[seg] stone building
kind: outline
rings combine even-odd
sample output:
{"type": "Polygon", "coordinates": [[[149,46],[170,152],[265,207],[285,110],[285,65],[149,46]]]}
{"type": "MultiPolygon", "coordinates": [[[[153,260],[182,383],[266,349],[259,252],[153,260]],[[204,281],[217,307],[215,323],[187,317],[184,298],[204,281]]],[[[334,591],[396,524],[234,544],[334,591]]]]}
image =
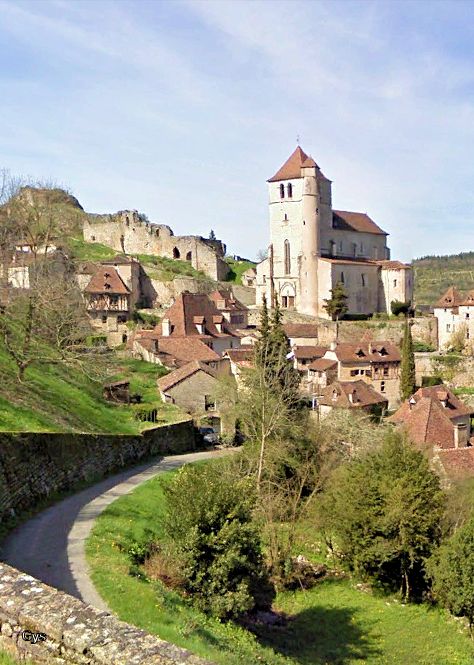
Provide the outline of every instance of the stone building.
{"type": "Polygon", "coordinates": [[[322,390],[321,394],[317,400],[317,409],[320,417],[322,418],[329,414],[333,409],[345,409],[362,411],[375,416],[381,416],[388,406],[387,398],[378,393],[372,386],[361,380],[355,381],[336,381],[322,390]]]}
{"type": "Polygon", "coordinates": [[[294,309],[301,313],[329,318],[324,308],[324,299],[329,299],[331,289],[339,282],[343,283],[348,299],[348,313],[368,315],[378,312],[389,312],[392,300],[411,301],[413,292],[413,278],[411,266],[390,260],[390,251],[386,244],[387,234],[366,213],[336,210],[332,206],[331,181],[324,176],[316,162],[298,146],[286,162],[269,181],[270,244],[268,258],[257,265],[257,304],[261,304],[264,294],[270,304],[277,297],[282,308],[294,309]]]}
{"type": "Polygon", "coordinates": [[[438,347],[440,350],[448,348],[452,343],[453,333],[456,333],[466,344],[470,341],[474,340],[474,290],[470,291],[465,295],[458,291],[456,287],[451,286],[443,295],[434,306],[434,314],[438,323],[438,347]]]}
{"type": "Polygon", "coordinates": [[[209,297],[214,304],[217,310],[221,312],[228,324],[234,327],[245,329],[248,325],[248,308],[239,301],[234,295],[231,289],[225,289],[221,288],[209,294],[209,297]]]}
{"type": "Polygon", "coordinates": [[[83,292],[86,299],[86,306],[93,328],[105,334],[107,338],[107,343],[111,346],[117,346],[127,341],[128,330],[126,324],[130,317],[131,309],[131,292],[113,266],[101,266],[95,273],[83,292]]]}
{"type": "Polygon", "coordinates": [[[399,402],[399,379],[401,356],[398,347],[389,342],[345,343],[332,342],[330,347],[321,358],[314,361],[308,365],[307,384],[305,392],[317,395],[335,380],[346,382],[361,380],[370,385],[387,400],[390,408],[397,406],[399,402]]]}
{"type": "Polygon", "coordinates": [[[226,249],[224,244],[219,240],[206,239],[200,236],[175,236],[169,226],[152,223],[147,220],[135,210],[118,211],[115,215],[88,215],[83,225],[83,237],[88,242],[96,242],[104,244],[126,254],[138,254],[157,255],[173,259],[188,261],[195,269],[203,272],[213,279],[218,280],[224,280],[229,270],[229,266],[223,259],[226,249]]]}
{"type": "Polygon", "coordinates": [[[471,417],[474,411],[468,407],[443,385],[419,388],[409,399],[405,400],[398,410],[387,420],[393,424],[402,427],[413,442],[422,448],[444,449],[463,448],[471,446],[471,417]]]}
{"type": "Polygon", "coordinates": [[[218,372],[205,363],[194,360],[175,370],[169,374],[158,379],[158,387],[163,401],[176,404],[191,414],[198,415],[207,414],[215,416],[219,410],[216,401],[216,394],[218,390],[218,372]]]}

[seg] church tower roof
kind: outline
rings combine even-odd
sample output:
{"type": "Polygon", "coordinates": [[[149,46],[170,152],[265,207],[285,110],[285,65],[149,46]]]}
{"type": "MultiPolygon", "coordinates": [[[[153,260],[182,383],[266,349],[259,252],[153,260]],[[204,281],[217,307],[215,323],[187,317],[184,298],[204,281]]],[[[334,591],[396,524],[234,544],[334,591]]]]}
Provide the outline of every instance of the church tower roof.
{"type": "Polygon", "coordinates": [[[287,160],[277,172],[274,176],[269,179],[268,182],[273,182],[277,181],[294,179],[302,177],[301,172],[301,167],[316,167],[318,172],[322,175],[316,162],[302,150],[300,146],[297,147],[287,160]]]}

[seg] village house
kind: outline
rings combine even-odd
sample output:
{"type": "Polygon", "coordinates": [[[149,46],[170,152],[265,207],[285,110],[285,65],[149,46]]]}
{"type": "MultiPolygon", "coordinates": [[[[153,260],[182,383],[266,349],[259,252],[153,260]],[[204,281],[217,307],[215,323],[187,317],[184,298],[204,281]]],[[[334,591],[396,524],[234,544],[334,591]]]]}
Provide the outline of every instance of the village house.
{"type": "Polygon", "coordinates": [[[306,391],[318,396],[323,389],[336,379],[340,381],[356,381],[361,380],[370,385],[388,400],[389,408],[394,408],[399,403],[399,377],[401,358],[400,351],[392,342],[380,342],[340,343],[333,342],[323,356],[309,364],[307,370],[307,386],[306,391]]]}
{"type": "Polygon", "coordinates": [[[177,298],[175,302],[166,312],[161,322],[152,330],[139,330],[135,332],[131,346],[135,354],[150,362],[155,362],[170,367],[179,366],[192,360],[199,360],[203,362],[216,362],[227,349],[239,348],[241,343],[240,338],[234,331],[223,315],[215,306],[212,300],[206,294],[194,294],[187,292],[182,292],[177,298]]]}
{"type": "Polygon", "coordinates": [[[348,314],[370,315],[376,312],[391,312],[391,301],[413,301],[413,272],[411,266],[390,259],[390,251],[387,245],[387,234],[366,213],[336,210],[332,206],[331,181],[325,177],[316,162],[298,146],[281,168],[268,181],[269,197],[270,241],[268,257],[257,265],[256,295],[257,305],[261,305],[264,295],[270,305],[277,298],[282,308],[330,319],[324,307],[324,300],[331,297],[331,291],[339,281],[343,285],[347,296],[348,314]]]}
{"type": "Polygon", "coordinates": [[[306,375],[308,366],[316,360],[322,358],[327,351],[327,347],[315,346],[311,345],[299,346],[295,345],[292,349],[294,363],[294,367],[306,375]]]}
{"type": "Polygon", "coordinates": [[[216,308],[224,317],[228,324],[235,327],[242,328],[246,328],[248,324],[248,308],[244,305],[235,297],[230,289],[223,289],[221,288],[211,293],[209,297],[214,304],[216,308]]]}
{"type": "Polygon", "coordinates": [[[317,399],[317,410],[320,418],[324,418],[335,409],[345,409],[363,411],[368,414],[380,417],[388,407],[388,401],[386,397],[378,393],[373,387],[362,380],[355,381],[336,381],[322,390],[320,395],[317,399]]]}
{"type": "Polygon", "coordinates": [[[443,350],[448,349],[451,345],[453,341],[453,334],[455,333],[463,339],[465,344],[474,339],[474,289],[464,295],[455,287],[451,285],[434,306],[434,314],[438,323],[438,349],[443,350]]]}
{"type": "Polygon", "coordinates": [[[230,372],[234,377],[237,383],[237,387],[240,387],[241,383],[241,375],[244,370],[254,367],[254,357],[255,349],[250,345],[242,346],[238,349],[229,349],[224,353],[222,362],[229,361],[230,372]]]}
{"type": "Polygon", "coordinates": [[[462,448],[469,446],[471,437],[471,420],[474,410],[468,407],[448,389],[443,385],[419,388],[409,399],[405,400],[399,408],[387,421],[393,424],[402,427],[407,433],[412,441],[420,447],[425,447],[445,449],[462,448]]]}
{"type": "Polygon", "coordinates": [[[86,307],[92,327],[106,335],[108,344],[113,347],[126,342],[128,337],[128,330],[126,325],[131,313],[131,292],[113,266],[101,266],[96,272],[84,290],[84,296],[86,300],[86,307]]]}
{"type": "Polygon", "coordinates": [[[318,346],[318,328],[317,324],[307,323],[287,323],[283,325],[284,331],[289,340],[290,346],[318,346]]]}

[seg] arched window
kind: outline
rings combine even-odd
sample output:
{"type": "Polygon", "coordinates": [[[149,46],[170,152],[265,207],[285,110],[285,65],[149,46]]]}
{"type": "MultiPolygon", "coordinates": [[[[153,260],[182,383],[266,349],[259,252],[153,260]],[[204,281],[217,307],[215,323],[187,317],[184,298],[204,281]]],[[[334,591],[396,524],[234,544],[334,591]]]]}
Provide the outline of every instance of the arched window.
{"type": "Polygon", "coordinates": [[[287,238],[284,242],[284,271],[286,275],[292,274],[291,273],[291,265],[290,248],[290,244],[287,238]]]}
{"type": "Polygon", "coordinates": [[[187,252],[186,256],[186,260],[190,262],[192,261],[192,252],[190,251],[188,252],[187,252]]]}
{"type": "Polygon", "coordinates": [[[280,185],[280,198],[284,198],[285,196],[285,190],[284,185],[282,182],[280,185]]]}
{"type": "Polygon", "coordinates": [[[180,259],[180,252],[178,248],[176,247],[174,247],[173,252],[173,258],[176,259],[180,259]]]}
{"type": "Polygon", "coordinates": [[[288,198],[292,198],[292,184],[290,183],[288,183],[287,188],[287,192],[288,198]]]}

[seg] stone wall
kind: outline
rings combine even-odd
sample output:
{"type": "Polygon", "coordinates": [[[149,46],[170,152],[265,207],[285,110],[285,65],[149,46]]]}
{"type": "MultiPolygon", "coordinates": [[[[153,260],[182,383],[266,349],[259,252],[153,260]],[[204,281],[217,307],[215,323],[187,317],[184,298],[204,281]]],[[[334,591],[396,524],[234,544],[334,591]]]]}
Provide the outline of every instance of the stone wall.
{"type": "Polygon", "coordinates": [[[184,650],[147,633],[62,592],[52,588],[25,574],[5,564],[0,564],[0,647],[20,659],[31,658],[34,662],[55,665],[205,665],[210,663],[184,650]]]}
{"type": "Polygon", "coordinates": [[[78,433],[0,433],[0,523],[22,511],[27,510],[54,493],[73,489],[78,483],[107,475],[123,467],[130,466],[149,456],[163,454],[175,454],[195,449],[193,423],[190,419],[182,422],[146,430],[140,435],[117,435],[78,433]]]}

